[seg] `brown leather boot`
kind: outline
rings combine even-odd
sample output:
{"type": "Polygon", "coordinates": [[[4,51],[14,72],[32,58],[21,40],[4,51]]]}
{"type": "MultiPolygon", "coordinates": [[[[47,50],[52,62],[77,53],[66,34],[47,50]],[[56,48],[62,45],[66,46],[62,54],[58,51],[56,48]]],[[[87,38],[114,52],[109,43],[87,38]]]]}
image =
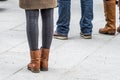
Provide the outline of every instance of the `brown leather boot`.
{"type": "Polygon", "coordinates": [[[43,71],[48,71],[48,65],[49,53],[50,49],[41,48],[41,64],[40,62],[41,66],[40,64],[40,70],[43,71]]]}
{"type": "Polygon", "coordinates": [[[99,33],[111,35],[115,35],[116,29],[116,16],[114,15],[116,15],[115,11],[115,7],[116,1],[114,0],[110,0],[108,1],[104,0],[104,11],[107,24],[106,24],[104,28],[100,28],[99,31],[99,33]]]}
{"type": "Polygon", "coordinates": [[[39,73],[40,71],[40,54],[41,54],[40,50],[36,50],[32,51],[33,50],[30,51],[31,61],[28,65],[28,70],[29,70],[35,73],[39,73]]]}

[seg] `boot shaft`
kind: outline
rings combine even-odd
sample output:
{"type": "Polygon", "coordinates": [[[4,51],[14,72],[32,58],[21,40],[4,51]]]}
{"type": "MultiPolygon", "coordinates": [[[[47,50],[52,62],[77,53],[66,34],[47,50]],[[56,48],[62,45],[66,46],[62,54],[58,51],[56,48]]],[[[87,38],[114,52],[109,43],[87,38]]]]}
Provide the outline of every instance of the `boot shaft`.
{"type": "Polygon", "coordinates": [[[48,62],[50,49],[41,48],[41,63],[40,67],[41,71],[48,71],[48,62]]]}
{"type": "Polygon", "coordinates": [[[33,64],[34,63],[40,61],[40,55],[41,57],[40,53],[41,55],[40,50],[36,50],[34,51],[30,51],[31,59],[33,64]]]}
{"type": "Polygon", "coordinates": [[[41,54],[40,50],[33,50],[35,51],[32,50],[30,51],[31,61],[28,65],[28,69],[33,72],[36,73],[40,72],[40,60],[41,54]]]}
{"type": "Polygon", "coordinates": [[[104,0],[104,11],[106,19],[107,25],[106,23],[106,27],[109,27],[113,29],[116,29],[116,0],[104,0]]]}

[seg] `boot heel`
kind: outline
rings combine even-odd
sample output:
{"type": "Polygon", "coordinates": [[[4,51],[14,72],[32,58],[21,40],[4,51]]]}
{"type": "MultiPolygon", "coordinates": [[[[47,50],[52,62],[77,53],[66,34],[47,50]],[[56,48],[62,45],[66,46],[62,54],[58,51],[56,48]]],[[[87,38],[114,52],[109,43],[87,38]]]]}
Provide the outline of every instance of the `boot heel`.
{"type": "Polygon", "coordinates": [[[108,34],[113,35],[115,35],[115,31],[108,31],[108,34]]]}
{"type": "Polygon", "coordinates": [[[34,73],[39,73],[40,71],[40,69],[32,69],[30,70],[34,73]]]}
{"type": "Polygon", "coordinates": [[[41,71],[48,71],[48,68],[40,68],[41,71]]]}

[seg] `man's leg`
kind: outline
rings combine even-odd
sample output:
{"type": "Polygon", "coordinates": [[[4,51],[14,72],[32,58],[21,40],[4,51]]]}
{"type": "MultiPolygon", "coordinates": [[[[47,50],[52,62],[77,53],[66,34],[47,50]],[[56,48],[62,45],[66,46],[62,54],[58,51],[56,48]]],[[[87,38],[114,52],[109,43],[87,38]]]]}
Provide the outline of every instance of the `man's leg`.
{"type": "Polygon", "coordinates": [[[80,23],[81,31],[81,35],[83,38],[90,39],[91,37],[93,25],[92,26],[93,14],[93,0],[81,0],[81,8],[82,12],[81,10],[82,15],[80,23]]]}
{"type": "Polygon", "coordinates": [[[58,39],[67,39],[68,34],[69,30],[70,18],[70,12],[71,0],[58,0],[58,18],[56,32],[54,33],[54,37],[58,39]]]}

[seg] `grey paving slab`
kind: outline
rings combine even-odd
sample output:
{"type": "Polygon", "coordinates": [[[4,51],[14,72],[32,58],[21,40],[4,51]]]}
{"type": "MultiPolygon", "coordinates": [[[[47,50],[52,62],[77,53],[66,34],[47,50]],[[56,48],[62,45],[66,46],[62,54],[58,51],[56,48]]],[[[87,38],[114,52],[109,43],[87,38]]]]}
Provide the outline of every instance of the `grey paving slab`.
{"type": "MultiPolygon", "coordinates": [[[[103,9],[103,1],[101,0],[94,0],[94,15],[93,26],[94,24],[93,31],[93,38],[89,40],[86,40],[81,37],[80,36],[80,30],[79,23],[81,15],[80,0],[72,0],[71,13],[71,19],[70,26],[69,39],[67,40],[61,40],[53,39],[53,40],[50,53],[49,64],[49,71],[45,72],[41,72],[37,74],[31,73],[31,72],[27,70],[27,65],[30,61],[29,50],[26,36],[25,27],[25,15],[24,10],[20,9],[18,5],[19,5],[18,0],[9,0],[4,2],[0,2],[0,54],[0,80],[28,80],[26,79],[33,80],[63,80],[120,80],[120,68],[119,70],[120,62],[120,56],[119,52],[120,36],[118,33],[114,36],[103,35],[98,33],[99,28],[104,26],[105,23],[103,9]]],[[[54,31],[56,27],[56,23],[58,16],[58,8],[55,8],[54,13],[54,27],[55,25],[54,31]]],[[[39,48],[41,45],[41,17],[39,19],[40,33],[39,44],[39,48]]],[[[117,14],[116,22],[117,20],[117,26],[119,25],[118,16],[118,6],[116,10],[117,11],[116,16],[117,14]]]]}
{"type": "Polygon", "coordinates": [[[119,42],[120,43],[118,38],[113,38],[111,41],[104,46],[102,47],[94,53],[81,63],[78,65],[73,70],[72,69],[70,73],[68,70],[68,75],[63,76],[66,78],[63,80],[70,80],[68,79],[73,80],[119,80],[120,78],[119,76],[120,70],[119,71],[120,67],[119,69],[120,63],[120,55],[118,50],[119,46],[119,42]]]}
{"type": "Polygon", "coordinates": [[[25,65],[27,61],[26,54],[24,53],[19,53],[7,52],[9,53],[1,54],[0,57],[0,66],[1,64],[0,69],[0,80],[4,80],[4,79],[8,78],[13,75],[24,67],[27,65],[25,65]]]}

